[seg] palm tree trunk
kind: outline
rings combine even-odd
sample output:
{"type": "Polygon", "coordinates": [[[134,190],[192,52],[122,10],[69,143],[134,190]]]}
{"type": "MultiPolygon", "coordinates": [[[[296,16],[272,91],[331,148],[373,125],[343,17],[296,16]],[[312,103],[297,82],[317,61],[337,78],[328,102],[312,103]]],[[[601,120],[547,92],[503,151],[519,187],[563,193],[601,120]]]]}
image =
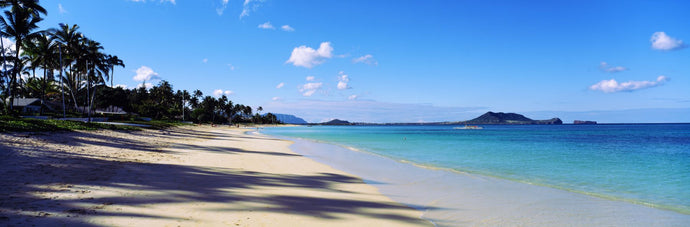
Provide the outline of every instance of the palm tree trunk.
{"type": "Polygon", "coordinates": [[[13,69],[13,71],[12,74],[9,79],[10,79],[9,82],[8,92],[9,96],[9,109],[10,111],[13,110],[14,96],[13,91],[12,93],[15,78],[16,78],[14,74],[15,73],[13,69]]]}
{"type": "Polygon", "coordinates": [[[45,63],[44,64],[44,70],[43,81],[41,82],[42,88],[41,98],[40,115],[43,115],[43,108],[45,100],[45,96],[47,83],[47,67],[45,63]]]}
{"type": "Polygon", "coordinates": [[[62,53],[61,46],[58,46],[59,50],[60,70],[60,82],[62,98],[63,117],[64,119],[66,116],[65,103],[64,92],[63,73],[63,66],[62,53]]]}
{"type": "MultiPolygon", "coordinates": [[[[79,110],[78,105],[78,103],[76,97],[76,91],[74,90],[78,90],[78,86],[77,84],[73,84],[69,86],[70,90],[70,94],[71,94],[74,106],[74,110],[77,111],[79,110]]],[[[72,65],[70,63],[69,67],[69,71],[72,73],[70,75],[74,76],[75,78],[73,81],[78,83],[78,81],[74,73],[72,65]]]]}
{"type": "Polygon", "coordinates": [[[11,92],[13,88],[20,70],[17,68],[20,64],[19,55],[20,49],[20,45],[22,41],[20,37],[16,37],[15,40],[16,51],[15,60],[15,65],[12,67],[16,70],[12,70],[14,74],[10,81],[10,99],[9,106],[10,104],[10,109],[13,109],[14,97],[17,95],[11,92]]]}
{"type": "Polygon", "coordinates": [[[78,104],[75,93],[73,90],[73,89],[70,85],[70,93],[72,97],[72,99],[74,106],[74,110],[77,111],[79,110],[78,105],[78,104]]]}
{"type": "MultiPolygon", "coordinates": [[[[3,42],[0,37],[0,48],[2,52],[0,54],[2,54],[2,61],[3,59],[2,65],[3,67],[2,72],[2,76],[5,77],[6,75],[6,66],[5,68],[6,62],[5,51],[4,46],[4,42],[3,42]]],[[[6,107],[5,106],[6,110],[10,110],[6,107]]],[[[4,102],[6,100],[3,100],[3,104],[4,102]]]]}
{"type": "MultiPolygon", "coordinates": [[[[97,89],[97,85],[94,85],[93,90],[91,93],[90,100],[90,105],[89,103],[90,109],[90,110],[92,109],[95,98],[96,91],[97,89]]],[[[94,112],[95,114],[95,111],[94,112]]]]}
{"type": "Polygon", "coordinates": [[[87,88],[87,92],[86,99],[87,103],[86,104],[88,107],[88,123],[92,122],[91,121],[91,106],[89,102],[90,91],[90,87],[91,83],[90,78],[88,67],[88,60],[86,63],[86,70],[87,88]]]}

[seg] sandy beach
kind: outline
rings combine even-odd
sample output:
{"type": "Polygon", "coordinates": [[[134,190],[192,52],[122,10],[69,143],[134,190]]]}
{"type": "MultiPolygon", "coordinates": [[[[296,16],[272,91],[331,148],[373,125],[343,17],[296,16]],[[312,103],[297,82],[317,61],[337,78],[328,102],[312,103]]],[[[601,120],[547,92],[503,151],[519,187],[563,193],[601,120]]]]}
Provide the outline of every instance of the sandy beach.
{"type": "Polygon", "coordinates": [[[246,135],[245,130],[222,127],[190,127],[162,130],[146,130],[133,132],[111,131],[87,131],[48,133],[18,133],[0,134],[0,172],[2,179],[0,186],[0,225],[9,226],[257,226],[431,226],[430,222],[421,219],[422,212],[395,202],[361,179],[299,155],[289,149],[291,142],[258,135],[246,135]]]}

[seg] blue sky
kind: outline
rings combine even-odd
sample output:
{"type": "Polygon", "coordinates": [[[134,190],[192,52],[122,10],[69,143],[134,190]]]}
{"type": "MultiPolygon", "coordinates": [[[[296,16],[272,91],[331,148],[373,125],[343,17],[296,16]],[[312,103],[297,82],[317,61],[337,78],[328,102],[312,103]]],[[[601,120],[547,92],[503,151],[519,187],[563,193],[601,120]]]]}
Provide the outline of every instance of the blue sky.
{"type": "Polygon", "coordinates": [[[175,89],[200,90],[209,95],[224,93],[234,102],[263,107],[266,111],[291,114],[316,122],[337,118],[353,121],[382,122],[419,122],[467,120],[487,111],[518,112],[532,118],[560,117],[567,122],[577,119],[605,122],[690,122],[690,18],[688,1],[364,1],[186,0],[41,0],[49,12],[41,27],[57,27],[58,23],[78,24],[85,35],[102,43],[106,53],[117,55],[124,60],[127,67],[115,70],[115,83],[132,88],[142,83],[134,79],[151,78],[145,82],[157,83],[161,79],[171,82],[175,89]]]}

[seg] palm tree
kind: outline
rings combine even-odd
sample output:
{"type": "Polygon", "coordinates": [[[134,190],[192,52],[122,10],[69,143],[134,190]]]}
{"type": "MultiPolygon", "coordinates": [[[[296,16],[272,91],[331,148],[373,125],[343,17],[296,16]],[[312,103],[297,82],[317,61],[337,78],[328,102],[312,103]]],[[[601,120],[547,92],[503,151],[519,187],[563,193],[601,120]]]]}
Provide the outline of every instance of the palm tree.
{"type": "Polygon", "coordinates": [[[81,86],[77,74],[73,70],[73,63],[78,51],[83,36],[79,31],[78,33],[79,26],[75,24],[71,26],[60,23],[58,29],[50,29],[53,36],[62,53],[60,53],[62,57],[61,70],[64,64],[69,67],[62,78],[67,84],[62,86],[67,88],[72,98],[75,110],[77,108],[76,95],[78,90],[81,86]]]}
{"type": "MultiPolygon", "coordinates": [[[[57,47],[49,31],[41,31],[33,39],[24,41],[25,50],[24,54],[28,55],[31,62],[31,66],[35,72],[35,68],[41,67],[43,70],[43,78],[41,81],[44,83],[51,83],[48,77],[48,72],[53,70],[57,64],[56,57],[57,47]]],[[[41,102],[44,103],[46,91],[44,89],[41,94],[41,102]]],[[[43,113],[43,104],[40,110],[41,115],[43,113]]],[[[47,88],[48,84],[42,86],[42,88],[47,88]]]]}
{"type": "Polygon", "coordinates": [[[200,90],[196,89],[198,90],[193,91],[192,97],[190,100],[191,107],[195,109],[199,107],[200,101],[200,100],[203,96],[203,94],[200,90]]]}
{"type": "MultiPolygon", "coordinates": [[[[95,80],[97,84],[105,81],[104,76],[107,77],[107,72],[111,69],[105,60],[104,54],[99,51],[103,49],[100,43],[86,38],[82,33],[78,32],[79,26],[77,25],[60,24],[58,29],[53,29],[52,32],[56,41],[63,49],[65,53],[62,57],[69,68],[67,74],[69,75],[64,78],[69,84],[70,93],[74,96],[78,94],[78,90],[84,86],[87,90],[85,107],[88,107],[88,113],[90,116],[92,106],[95,96],[95,92],[91,92],[91,81],[95,80]]],[[[76,97],[73,97],[75,108],[77,107],[76,97]]]]}
{"type": "Polygon", "coordinates": [[[99,51],[104,48],[97,42],[84,37],[82,35],[78,46],[72,49],[75,60],[75,71],[82,75],[82,80],[86,81],[86,100],[85,107],[89,108],[86,109],[90,123],[93,100],[95,92],[91,91],[93,80],[95,85],[105,81],[104,76],[106,76],[104,72],[108,72],[107,64],[104,64],[104,55],[99,51]]]}
{"type": "Polygon", "coordinates": [[[191,96],[187,90],[178,91],[178,94],[182,100],[182,120],[185,121],[185,110],[187,105],[185,104],[190,101],[191,96]]]}
{"type": "Polygon", "coordinates": [[[64,52],[63,60],[67,61],[66,64],[71,66],[75,56],[77,56],[77,52],[82,41],[83,36],[81,32],[77,31],[79,28],[79,26],[75,24],[70,27],[68,24],[59,24],[59,29],[51,29],[51,33],[53,34],[53,37],[59,45],[61,45],[64,52]]]}
{"type": "MultiPolygon", "coordinates": [[[[0,36],[12,37],[14,38],[16,48],[15,59],[14,74],[10,80],[10,88],[13,87],[19,73],[17,69],[20,60],[19,56],[21,45],[24,40],[34,36],[33,30],[37,29],[38,27],[37,23],[43,20],[36,14],[41,11],[31,8],[22,7],[19,3],[15,5],[14,2],[25,2],[20,0],[8,1],[13,2],[11,11],[4,11],[5,17],[0,18],[0,26],[2,27],[2,31],[0,31],[0,36]]],[[[12,107],[14,99],[13,95],[11,93],[9,105],[12,107]]],[[[37,5],[37,1],[24,0],[28,2],[35,2],[37,5]]]]}
{"type": "Polygon", "coordinates": [[[109,55],[108,55],[106,59],[107,63],[109,64],[112,71],[111,75],[110,73],[111,87],[113,87],[114,70],[115,66],[120,66],[124,68],[125,66],[125,65],[122,60],[117,57],[119,56],[109,55]]]}
{"type": "Polygon", "coordinates": [[[64,84],[62,86],[69,92],[71,99],[72,97],[72,102],[74,106],[74,109],[78,109],[77,95],[79,90],[83,87],[84,83],[80,80],[76,74],[69,72],[64,72],[64,74],[61,79],[62,80],[64,84]]]}
{"type": "MultiPolygon", "coordinates": [[[[40,14],[47,14],[47,11],[43,7],[39,5],[38,0],[0,0],[0,8],[12,7],[10,12],[18,11],[14,9],[22,8],[27,9],[30,13],[32,17],[40,18],[40,14]]],[[[11,102],[13,101],[12,91],[15,87],[13,82],[16,80],[16,74],[13,73],[13,77],[9,78],[9,83],[7,87],[11,102]]],[[[3,67],[3,74],[7,73],[4,67],[7,62],[4,49],[4,42],[3,45],[3,49],[2,53],[3,67]]],[[[1,37],[4,37],[5,35],[0,33],[1,37]]],[[[4,78],[8,75],[3,75],[4,78]]],[[[13,64],[13,68],[16,64],[13,64]]],[[[9,106],[11,109],[12,105],[9,106]]],[[[17,49],[17,53],[19,52],[17,49]]]]}
{"type": "Polygon", "coordinates": [[[243,107],[242,111],[245,116],[245,117],[250,118],[251,118],[253,110],[252,112],[252,110],[251,106],[244,106],[244,109],[243,107]]]}
{"type": "Polygon", "coordinates": [[[5,42],[0,41],[0,44],[2,44],[2,60],[2,74],[0,77],[2,81],[2,85],[3,89],[5,95],[11,96],[11,94],[16,87],[10,86],[11,76],[9,75],[14,75],[14,65],[17,63],[14,59],[14,52],[9,46],[5,45],[5,42]]]}
{"type": "Polygon", "coordinates": [[[51,94],[57,91],[57,85],[52,81],[45,81],[45,79],[41,78],[29,77],[24,81],[24,85],[22,89],[22,93],[29,97],[34,97],[45,96],[50,93],[51,94]]]}
{"type": "Polygon", "coordinates": [[[47,13],[46,9],[42,7],[39,3],[39,0],[0,0],[0,8],[10,7],[15,8],[24,8],[29,9],[32,14],[33,17],[40,17],[40,14],[47,15],[47,13]]]}
{"type": "Polygon", "coordinates": [[[87,95],[89,111],[89,115],[91,113],[95,96],[96,85],[103,83],[107,80],[108,74],[110,70],[109,65],[106,60],[105,55],[100,51],[104,48],[100,43],[90,39],[86,38],[83,41],[84,54],[81,56],[85,59],[87,64],[86,67],[87,76],[86,74],[87,84],[87,95]],[[94,85],[92,91],[92,81],[94,85]]]}

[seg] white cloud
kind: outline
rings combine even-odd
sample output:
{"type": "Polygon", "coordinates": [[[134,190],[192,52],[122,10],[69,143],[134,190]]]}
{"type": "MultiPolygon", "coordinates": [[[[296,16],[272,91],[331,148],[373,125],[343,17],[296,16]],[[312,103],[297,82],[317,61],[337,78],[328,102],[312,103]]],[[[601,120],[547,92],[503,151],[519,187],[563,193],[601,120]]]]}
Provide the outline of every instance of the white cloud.
{"type": "Polygon", "coordinates": [[[318,90],[322,88],[323,84],[324,83],[308,83],[303,85],[302,85],[299,90],[302,94],[302,95],[307,97],[311,96],[318,90]]]}
{"type": "Polygon", "coordinates": [[[125,89],[129,88],[128,87],[127,85],[121,84],[117,84],[113,87],[117,88],[119,87],[125,89]]]}
{"type": "Polygon", "coordinates": [[[631,92],[637,90],[659,86],[663,84],[667,81],[669,81],[668,77],[662,75],[662,76],[657,77],[656,81],[631,81],[619,83],[614,79],[608,80],[603,80],[589,87],[590,90],[598,90],[606,93],[610,93],[624,91],[631,92]]]}
{"type": "Polygon", "coordinates": [[[282,99],[279,97],[273,97],[272,100],[274,101],[278,101],[282,99]]]}
{"type": "Polygon", "coordinates": [[[348,100],[354,100],[358,98],[358,95],[350,95],[348,98],[348,100]]]}
{"type": "Polygon", "coordinates": [[[282,82],[280,83],[275,87],[278,89],[282,88],[285,84],[282,82]]]}
{"type": "Polygon", "coordinates": [[[317,90],[306,90],[308,91],[304,91],[302,94],[303,96],[308,97],[312,96],[316,91],[317,90]]]}
{"type": "Polygon", "coordinates": [[[264,2],[264,0],[245,0],[243,4],[243,9],[239,17],[241,19],[246,16],[249,16],[251,11],[252,12],[255,11],[260,7],[262,2],[264,2]]]}
{"type": "Polygon", "coordinates": [[[356,58],[353,59],[353,63],[362,63],[370,65],[378,65],[378,63],[373,57],[371,54],[369,54],[356,58]]]}
{"type": "Polygon", "coordinates": [[[208,61],[207,57],[206,59],[205,57],[202,61],[203,63],[207,63],[208,61]]]}
{"type": "Polygon", "coordinates": [[[257,28],[266,29],[275,29],[275,28],[270,22],[266,22],[257,26],[259,27],[257,28]]]}
{"type": "Polygon", "coordinates": [[[9,55],[10,54],[14,55],[11,53],[16,51],[16,49],[15,42],[7,38],[3,37],[2,38],[2,44],[5,50],[5,54],[9,55]]]}
{"type": "Polygon", "coordinates": [[[224,11],[227,7],[229,0],[222,0],[221,5],[222,3],[221,7],[217,8],[216,10],[218,15],[221,16],[223,15],[224,11]]]}
{"type": "Polygon", "coordinates": [[[58,4],[58,12],[61,14],[69,13],[68,12],[62,5],[63,4],[58,4]]]}
{"type": "Polygon", "coordinates": [[[675,50],[681,49],[685,47],[685,45],[682,40],[680,40],[673,38],[669,36],[664,32],[655,32],[652,36],[650,40],[652,44],[652,48],[658,50],[662,50],[666,51],[675,50]]]}
{"type": "Polygon", "coordinates": [[[344,74],[344,72],[342,71],[339,72],[337,88],[340,90],[343,90],[351,88],[351,87],[348,86],[348,83],[350,80],[348,76],[349,75],[344,74]]]}
{"type": "Polygon", "coordinates": [[[311,68],[316,65],[323,63],[325,59],[332,58],[332,53],[333,49],[331,46],[330,42],[322,42],[317,50],[303,45],[298,47],[294,48],[289,59],[288,59],[286,63],[291,63],[296,66],[300,66],[308,68],[311,68]]]}
{"type": "Polygon", "coordinates": [[[343,90],[348,89],[347,83],[342,81],[339,81],[337,85],[337,87],[339,90],[343,90]]]}
{"type": "Polygon", "coordinates": [[[220,97],[223,93],[223,90],[221,89],[217,89],[213,91],[213,95],[216,97],[220,97]]]}
{"type": "Polygon", "coordinates": [[[320,89],[322,87],[323,83],[319,83],[321,82],[317,83],[309,83],[305,84],[302,86],[302,90],[309,90],[320,89]]]}
{"type": "Polygon", "coordinates": [[[628,68],[620,66],[611,66],[607,63],[605,62],[601,62],[600,65],[600,70],[604,71],[605,72],[614,73],[623,71],[628,70],[628,68]]]}
{"type": "Polygon", "coordinates": [[[281,29],[284,31],[291,32],[295,31],[295,29],[288,25],[285,25],[281,26],[281,29]]]}
{"type": "Polygon", "coordinates": [[[308,76],[304,79],[306,79],[306,81],[314,81],[315,79],[315,77],[313,76],[308,76]]]}
{"type": "Polygon", "coordinates": [[[133,78],[133,80],[138,81],[147,81],[160,79],[159,74],[155,72],[149,67],[145,66],[141,66],[140,68],[136,70],[136,74],[133,78]]]}
{"type": "Polygon", "coordinates": [[[225,90],[225,91],[221,89],[217,89],[213,91],[213,95],[217,98],[222,96],[223,95],[229,96],[233,94],[234,94],[234,92],[229,90],[225,90]]]}
{"type": "Polygon", "coordinates": [[[233,71],[237,68],[231,64],[227,64],[232,72],[233,71]]]}

